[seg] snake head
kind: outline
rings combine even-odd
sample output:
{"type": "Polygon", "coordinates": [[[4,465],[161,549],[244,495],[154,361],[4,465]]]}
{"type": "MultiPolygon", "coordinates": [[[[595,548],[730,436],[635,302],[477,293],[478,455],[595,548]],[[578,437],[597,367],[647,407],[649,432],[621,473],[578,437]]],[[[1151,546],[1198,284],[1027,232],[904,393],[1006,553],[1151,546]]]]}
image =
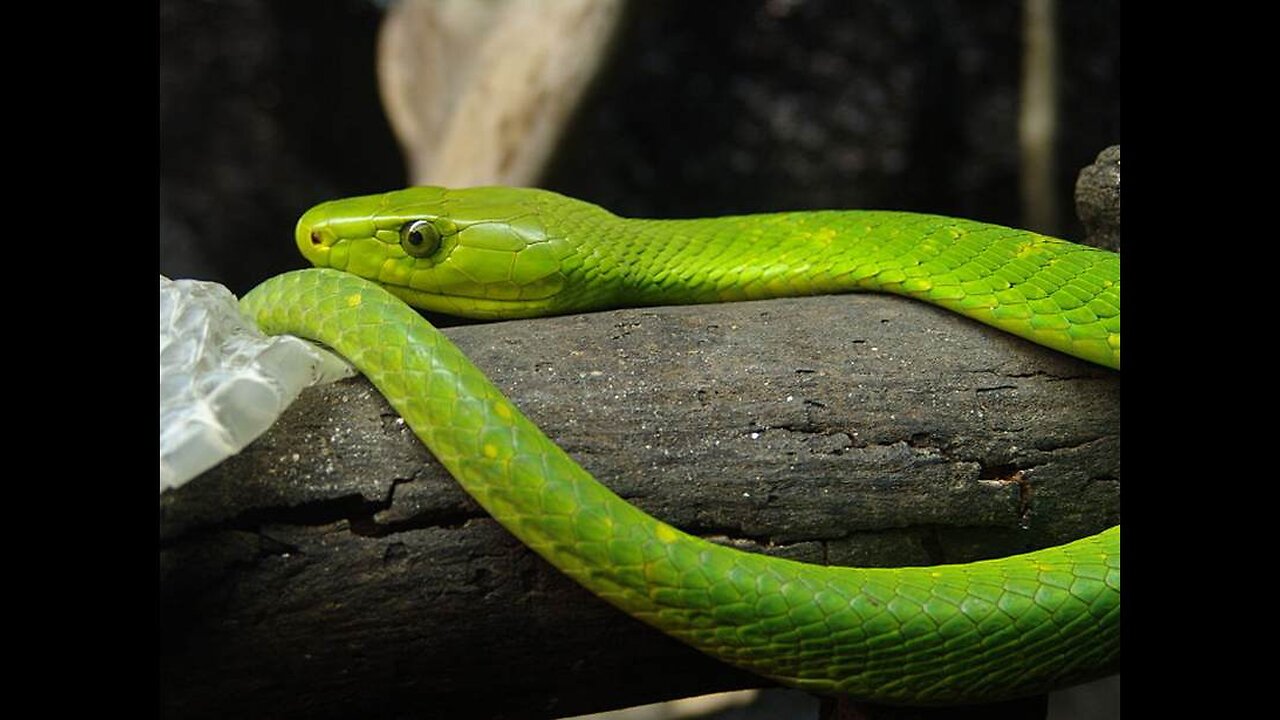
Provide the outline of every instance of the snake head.
{"type": "Polygon", "coordinates": [[[295,239],[301,252],[313,265],[344,270],[379,283],[415,307],[454,315],[478,318],[523,317],[555,311],[556,299],[566,283],[566,261],[574,252],[566,238],[553,235],[548,215],[565,211],[566,203],[578,204],[577,211],[607,213],[602,209],[542,190],[498,187],[459,189],[416,187],[386,193],[325,202],[307,211],[298,222],[295,239]]]}

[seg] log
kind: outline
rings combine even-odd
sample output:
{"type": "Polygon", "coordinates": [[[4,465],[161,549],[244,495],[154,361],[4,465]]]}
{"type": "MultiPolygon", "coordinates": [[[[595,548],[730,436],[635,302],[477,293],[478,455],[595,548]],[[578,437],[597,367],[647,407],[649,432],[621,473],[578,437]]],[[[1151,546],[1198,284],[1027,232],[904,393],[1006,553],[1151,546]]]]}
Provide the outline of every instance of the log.
{"type": "MultiPolygon", "coordinates": [[[[742,548],[816,563],[874,565],[964,562],[1058,544],[1119,523],[1119,374],[1044,349],[929,306],[886,296],[840,296],[687,307],[652,308],[450,328],[448,334],[534,421],[597,478],[646,511],[691,532],[742,548]]],[[[566,579],[499,527],[447,476],[371,386],[361,378],[309,390],[274,428],[242,453],[160,500],[161,709],[172,717],[554,717],[769,683],[714,661],[623,615],[566,579]]]]}

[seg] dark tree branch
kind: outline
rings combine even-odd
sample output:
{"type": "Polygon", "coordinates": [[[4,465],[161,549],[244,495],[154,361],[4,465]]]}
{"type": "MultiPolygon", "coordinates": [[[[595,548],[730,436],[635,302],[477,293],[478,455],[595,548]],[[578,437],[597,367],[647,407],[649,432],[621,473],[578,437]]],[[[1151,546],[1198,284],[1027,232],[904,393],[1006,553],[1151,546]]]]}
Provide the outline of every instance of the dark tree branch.
{"type": "MultiPolygon", "coordinates": [[[[883,565],[970,561],[1060,543],[1119,523],[1119,374],[1065,357],[927,306],[896,298],[848,296],[695,307],[649,309],[455,328],[449,334],[545,431],[603,482],[650,513],[697,534],[748,549],[819,563],[883,565]]],[[[622,615],[565,579],[503,531],[448,478],[371,386],[359,379],[309,391],[270,432],[241,454],[161,500],[162,707],[174,717],[526,717],[563,715],[765,683],[697,653],[622,615]]]]}

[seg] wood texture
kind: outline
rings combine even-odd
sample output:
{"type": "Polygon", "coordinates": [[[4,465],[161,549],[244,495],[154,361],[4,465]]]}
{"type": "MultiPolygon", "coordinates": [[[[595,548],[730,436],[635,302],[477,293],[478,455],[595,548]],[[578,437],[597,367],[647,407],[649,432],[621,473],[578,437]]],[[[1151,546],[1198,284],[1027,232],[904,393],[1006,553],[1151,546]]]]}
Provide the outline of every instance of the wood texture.
{"type": "MultiPolygon", "coordinates": [[[[645,510],[687,530],[742,547],[812,562],[879,565],[961,562],[1059,543],[1119,523],[1119,374],[1062,356],[924,305],[889,297],[844,296],[695,307],[642,309],[449,329],[450,336],[553,438],[599,479],[645,510]]],[[[169,716],[550,717],[760,684],[625,617],[568,581],[504,532],[448,478],[371,386],[360,378],[309,391],[274,429],[239,456],[161,499],[161,705],[169,716]]]]}

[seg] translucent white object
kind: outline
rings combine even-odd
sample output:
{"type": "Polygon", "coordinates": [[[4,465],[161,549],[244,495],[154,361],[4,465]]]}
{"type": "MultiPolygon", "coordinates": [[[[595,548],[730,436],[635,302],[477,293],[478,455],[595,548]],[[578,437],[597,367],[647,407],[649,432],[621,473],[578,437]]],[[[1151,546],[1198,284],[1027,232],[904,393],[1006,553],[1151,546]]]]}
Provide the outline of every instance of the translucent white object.
{"type": "Polygon", "coordinates": [[[306,386],[353,376],[354,370],[341,358],[308,342],[289,336],[267,337],[240,314],[236,297],[225,287],[215,283],[189,280],[172,281],[160,276],[160,491],[179,486],[247,446],[273,423],[306,386]]]}

